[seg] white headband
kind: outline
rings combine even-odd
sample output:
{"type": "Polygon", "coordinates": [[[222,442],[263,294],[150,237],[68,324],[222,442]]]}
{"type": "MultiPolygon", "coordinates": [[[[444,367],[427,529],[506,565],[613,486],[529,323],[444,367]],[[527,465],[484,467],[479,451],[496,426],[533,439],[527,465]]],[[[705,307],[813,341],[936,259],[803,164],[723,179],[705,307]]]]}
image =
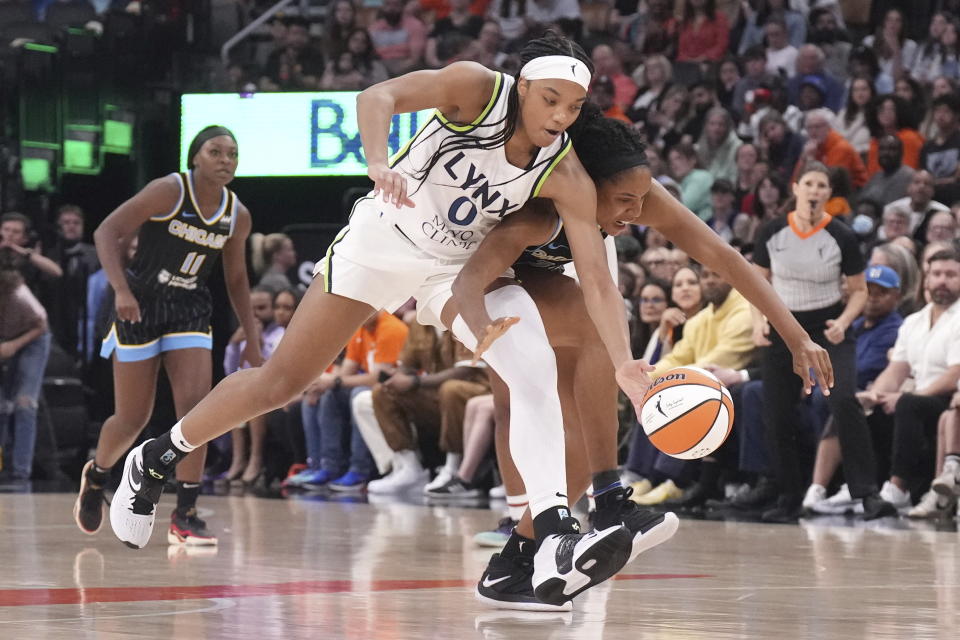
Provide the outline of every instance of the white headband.
{"type": "Polygon", "coordinates": [[[583,62],[573,57],[561,55],[554,55],[534,58],[523,66],[520,72],[520,78],[529,80],[552,79],[561,79],[573,81],[588,91],[591,79],[591,73],[583,62]]]}

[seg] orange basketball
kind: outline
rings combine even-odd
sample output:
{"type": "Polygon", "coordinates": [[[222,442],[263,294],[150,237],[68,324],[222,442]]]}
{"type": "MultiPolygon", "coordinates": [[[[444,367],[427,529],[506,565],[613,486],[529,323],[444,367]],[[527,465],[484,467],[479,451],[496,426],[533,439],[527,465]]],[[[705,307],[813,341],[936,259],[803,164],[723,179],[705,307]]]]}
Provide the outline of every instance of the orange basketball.
{"type": "Polygon", "coordinates": [[[640,420],[644,430],[653,445],[662,452],[676,458],[692,460],[705,457],[717,449],[727,438],[732,428],[734,413],[732,399],[727,389],[709,371],[696,367],[676,367],[655,379],[642,401],[640,420]]]}

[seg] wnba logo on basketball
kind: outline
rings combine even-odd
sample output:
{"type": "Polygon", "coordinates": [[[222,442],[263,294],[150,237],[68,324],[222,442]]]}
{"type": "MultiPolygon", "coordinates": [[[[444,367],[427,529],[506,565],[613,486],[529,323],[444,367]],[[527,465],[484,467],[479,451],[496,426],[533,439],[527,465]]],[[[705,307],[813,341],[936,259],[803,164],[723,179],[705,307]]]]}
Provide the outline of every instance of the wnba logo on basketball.
{"type": "Polygon", "coordinates": [[[661,451],[671,456],[682,459],[699,459],[715,451],[727,438],[732,427],[733,417],[733,405],[731,396],[725,387],[708,371],[695,367],[678,367],[657,378],[647,391],[641,403],[640,422],[651,443],[661,451]]]}

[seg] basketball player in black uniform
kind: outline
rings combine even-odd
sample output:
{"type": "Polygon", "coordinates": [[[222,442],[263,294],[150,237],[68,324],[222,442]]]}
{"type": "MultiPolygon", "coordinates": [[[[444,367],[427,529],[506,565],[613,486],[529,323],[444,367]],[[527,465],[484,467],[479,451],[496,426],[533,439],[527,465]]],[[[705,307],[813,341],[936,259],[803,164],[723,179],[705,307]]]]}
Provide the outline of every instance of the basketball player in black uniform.
{"type": "MultiPolygon", "coordinates": [[[[621,486],[617,465],[617,388],[613,366],[591,322],[579,285],[563,271],[574,258],[563,227],[549,200],[531,201],[491,231],[461,271],[453,287],[453,304],[471,327],[493,325],[484,306],[484,292],[514,281],[499,277],[512,264],[517,279],[534,300],[557,358],[558,384],[566,433],[566,471],[572,505],[592,483],[597,509],[592,523],[599,529],[620,521],[634,534],[631,559],[670,538],[677,529],[677,516],[642,509],[628,499],[632,489],[621,486]]],[[[824,385],[832,383],[832,371],[825,351],[813,342],[749,263],[651,178],[642,141],[629,126],[604,117],[588,104],[570,131],[576,153],[597,187],[597,225],[604,238],[626,232],[631,221],[656,227],[684,251],[716,271],[790,334],[795,369],[804,371],[804,387],[811,385],[810,366],[824,385]]],[[[499,608],[557,610],[534,599],[529,584],[531,559],[536,547],[528,512],[514,530],[500,554],[494,554],[476,589],[478,599],[499,608]]],[[[497,455],[508,496],[524,494],[523,485],[510,457],[509,434],[498,418],[497,455]]],[[[509,390],[491,375],[499,418],[509,406],[509,390]]],[[[611,271],[616,274],[616,254],[607,247],[611,271]]]]}
{"type": "MultiPolygon", "coordinates": [[[[75,522],[85,534],[97,533],[103,518],[103,488],[112,467],[133,444],[152,414],[158,371],[162,363],[170,380],[177,416],[182,416],[210,391],[212,381],[211,334],[210,323],[211,301],[206,282],[222,252],[227,288],[234,310],[248,338],[244,357],[253,367],[261,364],[258,324],[252,314],[245,258],[245,243],[251,228],[250,213],[226,187],[232,180],[238,164],[238,146],[232,133],[224,127],[210,126],[197,133],[187,152],[191,170],[156,179],[109,215],[95,232],[97,252],[116,295],[114,319],[101,351],[101,357],[113,357],[116,411],[102,426],[95,457],[83,467],[80,492],[74,507],[75,522]],[[128,269],[123,268],[124,247],[136,232],[139,246],[128,269]]],[[[210,545],[218,542],[197,515],[196,505],[206,448],[198,448],[177,469],[177,505],[172,517],[167,539],[171,544],[210,545]]]]}

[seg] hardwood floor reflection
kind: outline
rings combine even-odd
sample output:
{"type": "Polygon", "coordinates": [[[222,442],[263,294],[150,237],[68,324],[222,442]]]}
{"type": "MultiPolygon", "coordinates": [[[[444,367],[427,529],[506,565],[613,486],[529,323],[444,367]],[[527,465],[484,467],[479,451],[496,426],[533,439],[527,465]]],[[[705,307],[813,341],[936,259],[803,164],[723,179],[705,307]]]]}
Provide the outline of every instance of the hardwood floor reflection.
{"type": "Polygon", "coordinates": [[[0,496],[0,521],[4,544],[0,545],[0,638],[51,639],[237,638],[408,639],[490,638],[549,639],[840,638],[955,638],[960,630],[960,576],[957,533],[925,528],[851,527],[827,520],[786,526],[684,520],[673,541],[640,557],[617,578],[580,596],[570,614],[524,614],[486,609],[473,599],[472,588],[492,550],[473,547],[472,534],[495,524],[499,514],[488,510],[417,506],[389,501],[375,504],[262,499],[250,496],[203,497],[204,516],[220,536],[220,548],[199,550],[167,547],[164,523],[172,503],[165,497],[152,543],[140,552],[127,549],[113,538],[108,525],[94,538],[81,534],[71,520],[72,494],[5,494],[0,496]]]}

